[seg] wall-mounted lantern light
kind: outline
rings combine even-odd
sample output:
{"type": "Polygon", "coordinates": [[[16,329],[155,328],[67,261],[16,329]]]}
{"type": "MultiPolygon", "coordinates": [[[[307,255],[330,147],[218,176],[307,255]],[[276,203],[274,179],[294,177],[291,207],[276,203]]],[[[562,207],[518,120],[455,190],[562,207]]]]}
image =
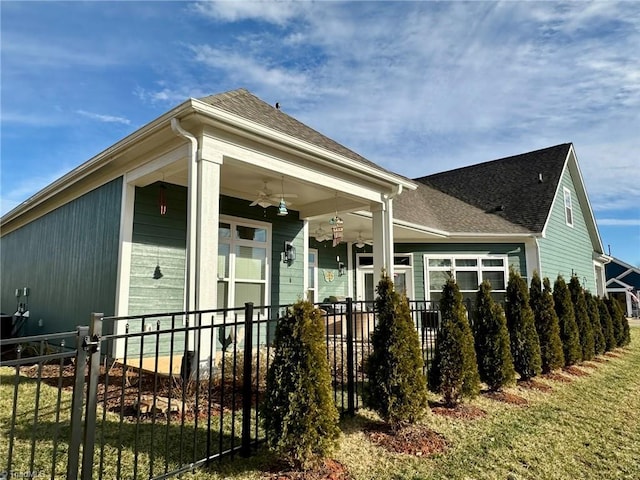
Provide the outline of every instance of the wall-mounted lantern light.
{"type": "Polygon", "coordinates": [[[289,265],[292,264],[296,257],[296,250],[295,248],[290,241],[285,241],[284,246],[284,250],[282,254],[283,262],[289,265]]]}
{"type": "Polygon", "coordinates": [[[339,276],[343,276],[345,274],[346,270],[344,263],[340,261],[340,257],[338,255],[336,258],[338,266],[338,274],[339,276]]]}

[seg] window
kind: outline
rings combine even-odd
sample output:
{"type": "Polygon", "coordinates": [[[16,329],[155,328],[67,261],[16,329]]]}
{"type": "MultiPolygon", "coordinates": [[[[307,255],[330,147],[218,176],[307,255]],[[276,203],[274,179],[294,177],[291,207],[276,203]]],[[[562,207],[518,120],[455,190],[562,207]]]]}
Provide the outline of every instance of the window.
{"type": "MultiPolygon", "coordinates": [[[[374,272],[373,267],[374,262],[373,255],[369,254],[358,254],[356,260],[358,276],[356,296],[358,300],[374,301],[376,297],[375,293],[375,289],[380,278],[380,274],[374,272]]],[[[394,257],[394,277],[393,279],[395,291],[406,294],[411,299],[413,295],[413,259],[412,254],[396,254],[394,257]]]]}
{"type": "Polygon", "coordinates": [[[309,249],[308,262],[308,279],[307,300],[313,303],[317,303],[318,301],[317,281],[318,263],[318,249],[309,249]]]}
{"type": "Polygon", "coordinates": [[[224,220],[219,223],[218,272],[217,294],[218,298],[218,308],[242,307],[246,302],[253,302],[257,307],[267,304],[268,253],[270,249],[270,230],[266,224],[254,223],[247,223],[241,220],[224,220]]]}
{"type": "Polygon", "coordinates": [[[443,286],[452,274],[455,279],[464,299],[474,301],[480,283],[487,279],[492,284],[492,295],[495,301],[503,302],[506,291],[508,262],[506,257],[486,256],[453,256],[439,255],[437,256],[425,256],[425,272],[428,300],[435,301],[440,301],[443,286]]]}
{"type": "Polygon", "coordinates": [[[563,189],[564,195],[565,217],[566,223],[568,226],[573,227],[573,220],[572,199],[571,192],[568,188],[564,187],[563,189]]]}

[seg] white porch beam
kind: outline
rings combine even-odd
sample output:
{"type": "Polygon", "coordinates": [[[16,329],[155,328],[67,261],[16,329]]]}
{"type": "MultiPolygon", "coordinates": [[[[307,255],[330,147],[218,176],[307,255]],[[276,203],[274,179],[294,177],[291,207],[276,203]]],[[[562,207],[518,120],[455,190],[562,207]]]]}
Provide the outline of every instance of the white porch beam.
{"type": "MultiPolygon", "coordinates": [[[[301,218],[310,218],[335,212],[336,206],[336,198],[331,198],[299,206],[295,204],[293,208],[299,212],[301,218]]],[[[366,203],[359,201],[340,198],[338,206],[338,213],[360,210],[366,207],[366,203]]]]}
{"type": "Polygon", "coordinates": [[[214,150],[220,153],[225,157],[231,158],[263,170],[269,170],[277,174],[302,179],[307,183],[328,186],[333,190],[343,192],[348,192],[351,197],[358,198],[372,202],[381,202],[381,195],[373,189],[364,187],[356,183],[321,172],[290,162],[257,151],[234,145],[212,137],[204,136],[202,149],[214,150]]]}
{"type": "MultiPolygon", "coordinates": [[[[181,163],[182,160],[189,158],[189,147],[186,145],[181,145],[148,162],[139,167],[127,172],[128,183],[143,187],[162,179],[162,175],[161,170],[166,169],[176,163],[181,163]]],[[[175,167],[174,171],[184,169],[184,164],[175,167]]]]}

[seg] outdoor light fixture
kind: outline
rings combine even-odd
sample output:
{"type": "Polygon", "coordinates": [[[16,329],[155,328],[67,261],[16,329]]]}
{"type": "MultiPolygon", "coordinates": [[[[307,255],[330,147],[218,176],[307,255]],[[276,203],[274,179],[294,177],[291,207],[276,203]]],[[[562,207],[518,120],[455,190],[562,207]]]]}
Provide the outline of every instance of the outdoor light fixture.
{"type": "Polygon", "coordinates": [[[288,215],[288,211],[286,207],[286,203],[285,203],[284,199],[281,199],[279,203],[277,215],[280,216],[284,216],[288,215]]]}
{"type": "Polygon", "coordinates": [[[338,255],[336,258],[338,265],[338,274],[339,276],[343,276],[345,274],[346,270],[344,263],[340,261],[340,257],[338,255]]]}
{"type": "Polygon", "coordinates": [[[281,184],[282,189],[281,192],[282,193],[278,208],[278,212],[277,215],[280,216],[284,216],[288,215],[288,211],[286,207],[286,203],[284,199],[285,194],[284,193],[284,177],[282,177],[281,184]]]}
{"type": "Polygon", "coordinates": [[[282,254],[283,262],[284,263],[290,265],[292,264],[296,257],[296,250],[295,248],[290,241],[285,241],[284,246],[284,250],[282,254]]]}

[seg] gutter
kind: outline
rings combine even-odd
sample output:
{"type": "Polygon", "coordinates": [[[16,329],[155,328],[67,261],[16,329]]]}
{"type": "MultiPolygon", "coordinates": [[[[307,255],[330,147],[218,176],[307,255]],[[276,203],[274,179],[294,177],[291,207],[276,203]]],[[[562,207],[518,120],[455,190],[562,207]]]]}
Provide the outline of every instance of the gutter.
{"type": "Polygon", "coordinates": [[[198,162],[197,164],[198,142],[195,136],[182,127],[178,118],[174,117],[171,120],[171,129],[177,135],[188,140],[190,144],[189,164],[188,169],[187,210],[187,256],[185,276],[185,311],[191,311],[196,309],[195,292],[195,287],[197,283],[194,276],[198,275],[196,265],[198,242],[197,243],[199,225],[197,204],[198,200],[198,189],[197,176],[198,162]]]}

